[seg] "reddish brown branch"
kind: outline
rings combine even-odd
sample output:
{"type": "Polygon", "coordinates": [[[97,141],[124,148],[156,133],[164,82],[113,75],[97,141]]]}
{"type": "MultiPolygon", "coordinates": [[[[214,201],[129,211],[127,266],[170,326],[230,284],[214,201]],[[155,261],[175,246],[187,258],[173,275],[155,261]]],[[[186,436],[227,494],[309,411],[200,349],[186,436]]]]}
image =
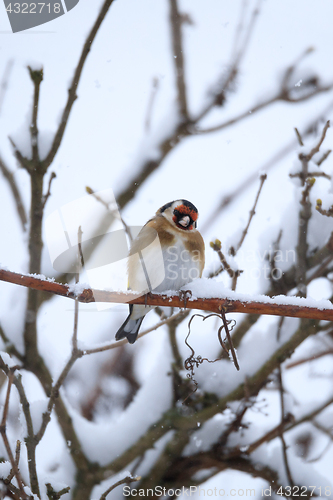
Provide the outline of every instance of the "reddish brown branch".
{"type": "MultiPolygon", "coordinates": [[[[76,294],[72,286],[37,278],[30,275],[28,276],[1,269],[0,270],[0,281],[4,281],[8,282],[77,300],[84,303],[99,302],[122,303],[146,305],[175,307],[184,308],[184,301],[180,296],[176,295],[170,296],[159,294],[140,295],[132,292],[113,292],[101,290],[89,289],[84,289],[80,294],[76,294]]],[[[332,321],[333,319],[333,309],[321,309],[314,307],[309,307],[300,305],[272,303],[270,297],[267,297],[267,302],[254,300],[248,301],[226,298],[205,298],[187,299],[186,304],[186,309],[196,309],[213,312],[220,314],[222,309],[227,313],[234,312],[294,317],[332,321]]]]}

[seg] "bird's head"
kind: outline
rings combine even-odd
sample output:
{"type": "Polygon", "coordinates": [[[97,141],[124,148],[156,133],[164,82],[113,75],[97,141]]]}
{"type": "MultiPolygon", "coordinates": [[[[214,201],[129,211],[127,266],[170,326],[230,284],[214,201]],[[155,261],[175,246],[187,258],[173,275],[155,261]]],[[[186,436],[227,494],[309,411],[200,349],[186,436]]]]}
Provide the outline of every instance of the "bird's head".
{"type": "Polygon", "coordinates": [[[172,201],[162,206],[156,213],[156,215],[161,215],[165,217],[171,224],[176,226],[179,230],[190,231],[196,229],[197,226],[198,212],[197,208],[190,202],[186,200],[182,199],[180,200],[172,201]]]}

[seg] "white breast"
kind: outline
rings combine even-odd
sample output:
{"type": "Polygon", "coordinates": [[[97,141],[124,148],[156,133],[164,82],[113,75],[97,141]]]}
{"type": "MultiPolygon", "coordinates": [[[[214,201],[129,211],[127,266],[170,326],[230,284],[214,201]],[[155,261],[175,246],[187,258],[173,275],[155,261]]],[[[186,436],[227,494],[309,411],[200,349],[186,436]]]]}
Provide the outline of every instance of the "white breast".
{"type": "Polygon", "coordinates": [[[132,290],[145,293],[150,290],[160,292],[168,290],[178,290],[186,284],[200,277],[200,268],[199,253],[189,253],[185,247],[182,239],[180,236],[174,245],[162,249],[158,240],[154,242],[141,252],[141,255],[135,254],[129,258],[135,260],[130,268],[135,269],[134,275],[129,277],[129,285],[132,290]]]}

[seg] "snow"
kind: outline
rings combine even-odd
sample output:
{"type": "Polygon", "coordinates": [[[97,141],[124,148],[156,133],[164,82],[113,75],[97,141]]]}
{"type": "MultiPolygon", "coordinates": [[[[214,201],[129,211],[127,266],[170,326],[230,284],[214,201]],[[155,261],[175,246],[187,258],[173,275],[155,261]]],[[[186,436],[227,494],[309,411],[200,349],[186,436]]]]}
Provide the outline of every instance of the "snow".
{"type": "Polygon", "coordinates": [[[156,352],[156,362],[153,370],[154,376],[150,376],[144,385],[140,388],[133,401],[123,413],[115,419],[112,419],[107,423],[97,425],[87,421],[78,414],[72,408],[71,413],[78,437],[82,439],[84,450],[90,459],[104,465],[112,461],[129,447],[136,442],[143,433],[153,424],[160,419],[164,412],[168,410],[171,402],[171,381],[168,374],[170,354],[166,355],[169,350],[168,345],[160,346],[160,352],[156,352]],[[120,430],[126,427],[126,437],[120,430]]]}
{"type": "MultiPolygon", "coordinates": [[[[195,297],[218,298],[332,310],[332,277],[314,279],[308,286],[306,299],[289,296],[266,297],[272,285],[268,260],[282,228],[276,265],[282,273],[297,264],[297,240],[302,187],[299,179],[288,176],[301,170],[299,154],[308,154],[318,142],[325,121],[332,118],[331,92],[296,104],[279,102],[254,114],[255,104],[276,94],[286,67],[294,63],[309,46],[317,47],[295,69],[288,84],[294,97],[307,91],[306,79],[317,72],[322,82],[332,82],[332,68],[328,63],[333,40],[331,25],[333,6],[330,2],[272,2],[261,2],[261,11],[236,80],[224,106],[214,108],[199,124],[201,129],[223,123],[245,111],[248,118],[216,133],[188,136],[167,154],[158,170],[140,185],[121,215],[132,228],[142,226],[164,203],[181,197],[191,200],[200,210],[198,226],[206,242],[206,264],[204,276],[221,266],[217,255],[208,244],[218,237],[231,268],[243,270],[234,293],[230,289],[230,279],[225,272],[213,280],[203,278],[185,287],[195,297]],[[248,233],[235,258],[228,255],[229,247],[239,242],[259,187],[258,173],[264,169],[268,174],[248,233]],[[313,133],[303,138],[305,146],[299,147],[293,127],[302,133],[316,117],[313,133]],[[290,149],[272,166],[271,159],[287,144],[290,149]],[[221,201],[230,193],[236,193],[231,203],[220,210],[221,201]],[[320,15],[320,27],[312,22],[320,15]],[[255,182],[246,181],[252,174],[255,182]]],[[[62,143],[44,181],[43,194],[47,193],[51,171],[56,173],[44,213],[42,269],[34,278],[56,282],[77,252],[77,231],[80,224],[87,246],[93,237],[124,230],[115,213],[108,218],[106,208],[85,192],[87,185],[111,203],[133,181],[146,161],[159,159],[163,141],[176,130],[179,120],[174,60],[171,48],[168,2],[126,0],[114,2],[91,48],[62,143]],[[148,131],[145,126],[153,79],[159,80],[148,131]]],[[[167,324],[130,346],[83,357],[71,368],[61,392],[83,448],[89,458],[106,465],[132,445],[172,407],[172,365],[173,361],[167,324]],[[96,397],[90,422],[82,410],[96,397]],[[123,407],[119,401],[131,389],[133,394],[123,407]],[[98,394],[100,389],[108,402],[104,407],[98,394]]],[[[0,27],[5,55],[0,62],[0,78],[9,77],[0,110],[3,132],[0,138],[1,157],[13,174],[28,215],[30,200],[30,175],[17,164],[7,136],[11,136],[24,155],[31,157],[30,127],[33,86],[26,66],[44,70],[38,113],[40,158],[45,158],[60,120],[84,40],[102,3],[82,0],[72,11],[47,25],[12,35],[6,15],[0,16],[0,27]],[[6,75],[7,60],[16,60],[11,73],[6,75]]],[[[189,114],[194,119],[211,101],[217,84],[230,68],[234,48],[243,40],[244,31],[235,39],[243,0],[232,1],[226,10],[224,2],[209,0],[208,7],[198,2],[179,2],[180,11],[190,17],[192,24],[182,23],[189,114]]],[[[274,317],[261,317],[247,332],[237,348],[241,369],[238,373],[229,358],[212,364],[204,362],[194,371],[200,394],[206,392],[216,398],[225,396],[258,370],[299,329],[299,319],[285,318],[277,340],[279,320],[274,317]]],[[[43,302],[37,317],[38,348],[54,382],[71,356],[74,302],[59,296],[43,302]]],[[[298,420],[331,398],[332,361],[330,356],[288,369],[282,364],[285,408],[298,420]]],[[[49,481],[57,491],[68,485],[75,488],[76,469],[54,412],[44,438],[37,448],[38,473],[43,499],[47,500],[44,484],[49,481]]],[[[22,232],[14,200],[6,182],[0,173],[1,235],[0,259],[4,268],[25,274],[28,268],[28,231],[22,232]]],[[[275,376],[257,398],[246,401],[245,428],[228,436],[227,449],[237,445],[245,456],[249,444],[280,423],[280,403],[275,376]]],[[[332,446],[312,464],[296,454],[297,432],[312,432],[316,443],[309,458],[317,458],[326,446],[328,437],[308,424],[285,433],[293,479],[302,484],[330,485],[333,454],[332,446]]],[[[79,304],[78,345],[83,348],[108,345],[128,312],[128,305],[79,304]]],[[[126,258],[116,259],[111,245],[95,250],[78,284],[70,283],[70,291],[77,295],[88,287],[118,291],[127,289],[126,258]]],[[[0,282],[0,326],[19,351],[23,353],[27,289],[0,282]]],[[[318,176],[310,194],[313,214],[308,227],[309,256],[326,244],[333,229],[332,220],[314,210],[319,197],[325,210],[333,204],[333,181],[318,176]]],[[[221,414],[194,424],[184,455],[209,450],[234,417],[243,402],[235,401],[221,414]]],[[[203,322],[199,317],[192,322],[189,342],[197,354],[212,360],[220,357],[221,349],[216,333],[221,324],[217,317],[203,322]]],[[[231,469],[208,478],[215,470],[206,468],[195,475],[204,488],[235,488],[255,488],[258,496],[267,483],[231,469]]],[[[28,484],[29,480],[25,442],[26,428],[16,389],[12,389],[7,432],[14,449],[17,436],[22,442],[20,468],[28,484]]],[[[48,399],[34,374],[21,369],[21,376],[31,408],[34,429],[38,429],[48,399]]],[[[251,457],[254,465],[278,467],[279,479],[287,485],[279,439],[260,447],[251,457]]],[[[136,473],[147,477],[175,433],[164,428],[165,434],[145,453],[136,473]]],[[[292,356],[291,362],[327,349],[327,330],[305,340],[292,356]]],[[[309,165],[310,171],[332,173],[332,156],[318,168],[323,153],[332,148],[332,130],[328,128],[326,140],[309,165]]],[[[99,499],[105,489],[134,470],[137,459],[120,472],[108,477],[92,491],[91,499],[99,499]]],[[[190,353],[184,342],[188,330],[187,319],[177,329],[176,342],[183,363],[190,353]]],[[[332,406],[315,418],[330,430],[332,406]]],[[[4,352],[8,346],[1,340],[2,357],[10,367],[20,362],[4,352]]],[[[161,319],[151,311],[144,320],[143,328],[151,327],[161,319]]],[[[120,487],[110,494],[110,499],[123,498],[120,487]]],[[[179,402],[174,411],[195,411],[179,402]]],[[[2,385],[0,395],[3,408],[7,384],[2,385]]],[[[238,325],[242,324],[244,315],[232,314],[238,325]]],[[[243,21],[250,19],[250,1],[243,21]]],[[[5,476],[9,462],[0,465],[5,476]]],[[[6,456],[2,442],[1,455],[6,456]]]]}
{"type": "Polygon", "coordinates": [[[294,306],[316,308],[322,310],[333,309],[333,304],[329,300],[325,299],[319,301],[311,298],[292,297],[283,295],[275,296],[273,298],[260,294],[244,294],[232,291],[226,288],[222,283],[206,278],[201,278],[185,286],[186,290],[190,290],[192,293],[191,299],[206,298],[208,299],[213,298],[227,299],[244,302],[257,302],[269,304],[292,305],[294,306]]]}
{"type": "Polygon", "coordinates": [[[6,461],[0,463],[0,477],[2,478],[7,478],[11,470],[11,466],[10,462],[6,461]]]}

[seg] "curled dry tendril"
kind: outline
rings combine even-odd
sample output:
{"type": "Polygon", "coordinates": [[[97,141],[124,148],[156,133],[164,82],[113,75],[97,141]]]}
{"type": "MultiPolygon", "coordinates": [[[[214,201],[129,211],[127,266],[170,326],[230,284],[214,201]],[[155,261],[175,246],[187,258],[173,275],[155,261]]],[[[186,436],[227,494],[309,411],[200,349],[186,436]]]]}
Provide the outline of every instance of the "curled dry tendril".
{"type": "Polygon", "coordinates": [[[184,366],[187,371],[187,378],[190,379],[195,386],[194,390],[186,397],[183,403],[193,394],[198,390],[198,384],[194,377],[194,369],[197,368],[205,361],[209,363],[214,363],[222,359],[222,356],[214,360],[209,360],[208,358],[204,358],[200,356],[195,356],[195,352],[191,345],[187,342],[191,332],[191,323],[195,317],[201,317],[203,321],[204,321],[212,317],[217,317],[222,320],[222,324],[218,330],[218,339],[225,353],[229,356],[229,352],[222,337],[222,331],[225,330],[226,338],[229,344],[232,358],[236,368],[238,371],[240,369],[237,358],[236,352],[232,343],[230,333],[235,325],[236,324],[235,320],[227,320],[224,311],[221,311],[221,314],[213,313],[205,316],[201,314],[194,314],[189,321],[188,326],[188,333],[185,339],[185,343],[192,353],[184,362],[184,366]]]}

